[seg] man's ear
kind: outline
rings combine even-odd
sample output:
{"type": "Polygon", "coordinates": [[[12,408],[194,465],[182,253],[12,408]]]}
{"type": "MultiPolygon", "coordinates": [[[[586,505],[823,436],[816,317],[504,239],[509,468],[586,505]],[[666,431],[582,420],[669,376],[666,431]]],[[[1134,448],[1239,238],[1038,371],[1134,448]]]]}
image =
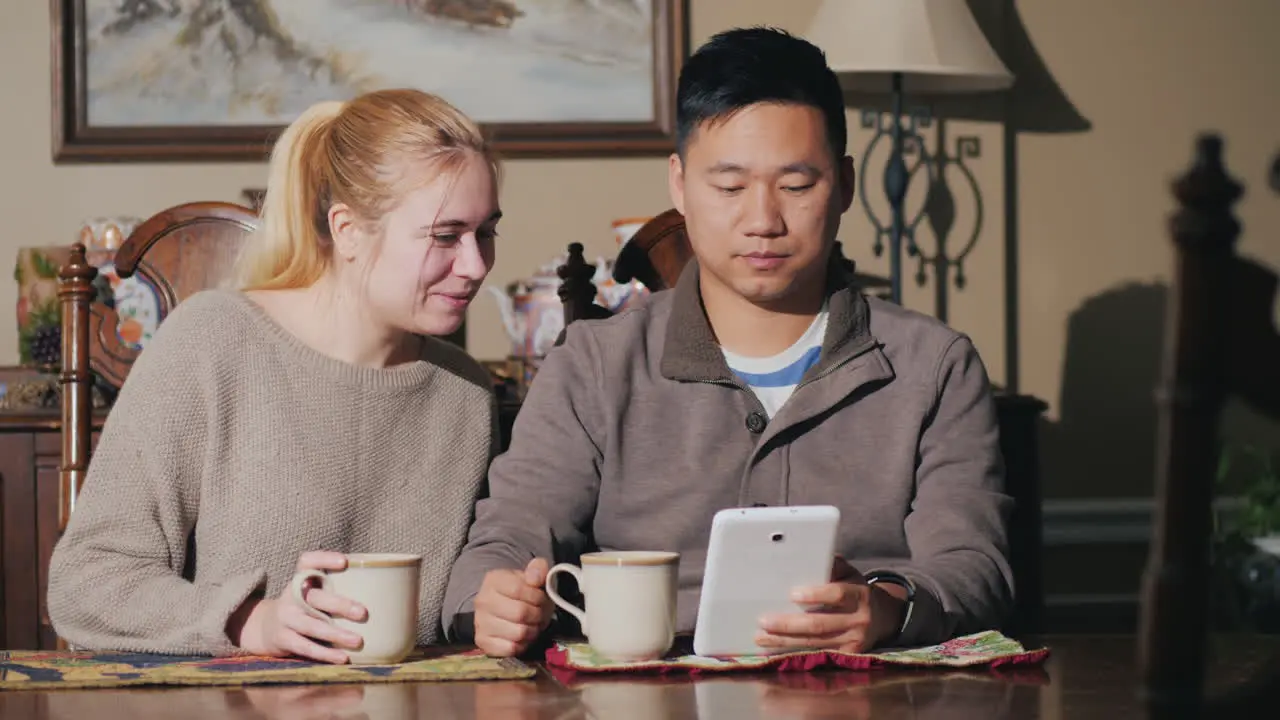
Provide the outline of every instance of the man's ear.
{"type": "Polygon", "coordinates": [[[839,178],[841,198],[841,207],[842,213],[848,211],[853,202],[856,185],[856,181],[854,165],[852,156],[845,155],[842,159],[839,166],[839,178]]]}
{"type": "Polygon", "coordinates": [[[684,214],[684,200],[685,182],[683,162],[678,153],[672,153],[669,158],[668,181],[670,197],[674,207],[679,213],[684,214]]]}
{"type": "Polygon", "coordinates": [[[362,240],[358,225],[354,214],[350,208],[344,204],[339,203],[331,206],[328,212],[328,225],[334,248],[335,255],[339,258],[346,261],[353,261],[358,255],[362,240]]]}

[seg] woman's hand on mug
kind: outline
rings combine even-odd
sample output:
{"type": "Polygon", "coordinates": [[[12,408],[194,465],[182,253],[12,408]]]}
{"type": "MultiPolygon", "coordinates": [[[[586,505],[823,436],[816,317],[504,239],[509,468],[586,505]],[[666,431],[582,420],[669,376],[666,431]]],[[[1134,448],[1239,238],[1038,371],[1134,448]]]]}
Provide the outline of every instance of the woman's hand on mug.
{"type": "MultiPolygon", "coordinates": [[[[294,655],[322,662],[344,665],[349,659],[344,649],[358,649],[364,641],[359,635],[339,628],[323,619],[316,617],[290,598],[287,588],[283,597],[248,601],[232,617],[228,625],[228,637],[243,650],[257,655],[276,656],[294,655]],[[325,647],[316,641],[327,642],[335,647],[325,647]]],[[[365,619],[368,610],[353,601],[316,588],[308,588],[304,599],[314,608],[334,617],[343,617],[357,622],[365,619]]],[[[327,551],[311,551],[300,556],[296,570],[338,570],[347,567],[345,554],[327,551]]]]}
{"type": "Polygon", "coordinates": [[[531,561],[524,570],[494,570],[486,574],[475,600],[475,645],[489,656],[508,657],[522,654],[549,625],[554,607],[544,589],[549,566],[546,560],[538,558],[531,561]]]}

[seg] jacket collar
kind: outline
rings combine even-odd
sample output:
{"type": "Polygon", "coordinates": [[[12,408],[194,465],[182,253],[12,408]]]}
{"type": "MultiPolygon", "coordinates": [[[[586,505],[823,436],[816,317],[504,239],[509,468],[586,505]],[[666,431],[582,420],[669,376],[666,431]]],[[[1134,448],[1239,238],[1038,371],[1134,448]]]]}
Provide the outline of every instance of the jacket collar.
{"type": "MultiPolygon", "coordinates": [[[[705,313],[701,298],[697,259],[691,259],[684,268],[673,290],[672,309],[668,318],[660,369],[663,376],[671,380],[684,381],[737,383],[725,360],[705,313]]],[[[818,364],[808,371],[805,379],[824,373],[830,368],[845,362],[877,344],[870,330],[870,315],[867,301],[844,262],[834,254],[825,279],[828,305],[828,324],[818,364]]]]}

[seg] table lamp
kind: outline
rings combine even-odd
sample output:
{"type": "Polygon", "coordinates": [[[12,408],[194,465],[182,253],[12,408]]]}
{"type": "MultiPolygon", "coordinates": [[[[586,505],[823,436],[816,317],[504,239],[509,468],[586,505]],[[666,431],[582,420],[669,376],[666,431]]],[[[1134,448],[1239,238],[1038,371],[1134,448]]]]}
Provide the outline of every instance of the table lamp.
{"type": "MultiPolygon", "coordinates": [[[[862,180],[872,148],[887,133],[891,138],[891,151],[884,175],[884,186],[891,210],[890,226],[884,227],[871,210],[865,192],[860,193],[864,206],[876,229],[876,255],[881,253],[883,235],[889,236],[891,301],[901,304],[901,258],[903,238],[909,239],[909,251],[915,254],[914,226],[905,224],[903,208],[909,177],[904,154],[904,140],[915,135],[916,115],[903,127],[903,94],[972,93],[1009,89],[1014,79],[985,38],[964,0],[824,0],[805,37],[822,49],[846,92],[891,94],[891,120],[888,127],[881,121],[864,154],[862,180]]],[[[929,162],[921,146],[921,162],[929,162]]]]}

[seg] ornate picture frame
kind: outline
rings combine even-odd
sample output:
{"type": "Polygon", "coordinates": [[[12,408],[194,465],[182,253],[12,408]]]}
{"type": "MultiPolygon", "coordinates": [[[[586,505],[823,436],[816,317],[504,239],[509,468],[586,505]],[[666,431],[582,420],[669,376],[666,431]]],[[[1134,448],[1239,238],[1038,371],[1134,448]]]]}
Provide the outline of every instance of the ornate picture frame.
{"type": "Polygon", "coordinates": [[[53,162],[264,161],[276,135],[302,109],[318,99],[341,99],[377,87],[412,86],[438,93],[479,121],[504,157],[579,157],[661,155],[674,149],[675,81],[688,51],[688,0],[553,0],[530,4],[520,0],[61,0],[52,0],[53,162]]]}

